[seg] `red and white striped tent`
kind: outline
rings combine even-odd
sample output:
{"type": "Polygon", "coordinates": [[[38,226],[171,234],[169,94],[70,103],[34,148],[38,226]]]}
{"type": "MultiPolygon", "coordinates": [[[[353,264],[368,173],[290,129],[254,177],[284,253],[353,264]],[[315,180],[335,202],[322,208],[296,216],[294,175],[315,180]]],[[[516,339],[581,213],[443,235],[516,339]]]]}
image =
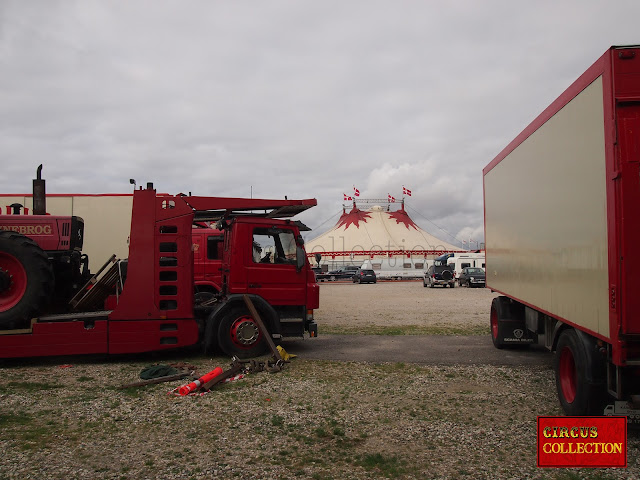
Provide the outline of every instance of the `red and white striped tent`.
{"type": "MultiPolygon", "coordinates": [[[[446,252],[460,252],[461,248],[437,238],[419,227],[411,218],[404,208],[404,201],[398,204],[387,203],[384,207],[382,202],[369,208],[359,208],[354,200],[351,209],[343,206],[343,212],[335,226],[328,231],[313,239],[306,242],[306,251],[312,265],[316,265],[316,253],[321,255],[320,265],[328,265],[329,270],[348,265],[361,265],[366,259],[375,264],[387,264],[392,263],[410,269],[422,269],[425,260],[434,258],[446,252]],[[397,204],[399,208],[392,210],[397,204]]],[[[368,201],[358,200],[358,203],[368,201]]]]}

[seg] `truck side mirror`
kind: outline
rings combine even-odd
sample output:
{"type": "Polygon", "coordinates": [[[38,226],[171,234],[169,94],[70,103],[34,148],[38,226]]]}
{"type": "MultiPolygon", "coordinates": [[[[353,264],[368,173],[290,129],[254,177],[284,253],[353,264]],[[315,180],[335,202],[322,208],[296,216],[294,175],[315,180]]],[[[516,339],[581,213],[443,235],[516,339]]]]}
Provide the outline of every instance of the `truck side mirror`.
{"type": "Polygon", "coordinates": [[[302,247],[298,245],[296,248],[296,271],[299,272],[302,270],[305,264],[306,260],[306,255],[305,251],[302,247]]]}

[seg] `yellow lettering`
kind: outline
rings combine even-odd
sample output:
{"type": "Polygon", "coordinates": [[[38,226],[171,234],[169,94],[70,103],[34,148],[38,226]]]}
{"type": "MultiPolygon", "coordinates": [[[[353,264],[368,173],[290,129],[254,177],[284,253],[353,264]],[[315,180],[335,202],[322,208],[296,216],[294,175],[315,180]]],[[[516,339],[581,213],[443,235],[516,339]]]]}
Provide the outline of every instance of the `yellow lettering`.
{"type": "Polygon", "coordinates": [[[613,453],[621,454],[622,452],[622,443],[617,443],[613,444],[613,453]]]}
{"type": "Polygon", "coordinates": [[[545,438],[550,438],[551,436],[551,427],[548,426],[543,429],[543,434],[545,438]]]}
{"type": "Polygon", "coordinates": [[[592,426],[590,429],[590,437],[593,438],[597,438],[598,436],[597,428],[596,426],[592,426]]]}
{"type": "MultiPolygon", "coordinates": [[[[553,444],[548,443],[544,443],[546,444],[543,444],[543,452],[547,454],[551,453],[551,451],[546,447],[549,447],[553,444]]],[[[547,428],[549,428],[548,426],[547,428]]]]}
{"type": "Polygon", "coordinates": [[[568,428],[566,427],[562,427],[559,429],[559,433],[558,437],[561,438],[569,438],[568,428]]]}
{"type": "Polygon", "coordinates": [[[571,437],[574,438],[578,438],[578,431],[579,431],[578,427],[575,427],[575,426],[571,428],[571,437]]]}
{"type": "Polygon", "coordinates": [[[582,443],[578,443],[577,446],[578,451],[576,452],[579,454],[584,454],[585,452],[584,453],[585,448],[585,444],[582,443]]]}

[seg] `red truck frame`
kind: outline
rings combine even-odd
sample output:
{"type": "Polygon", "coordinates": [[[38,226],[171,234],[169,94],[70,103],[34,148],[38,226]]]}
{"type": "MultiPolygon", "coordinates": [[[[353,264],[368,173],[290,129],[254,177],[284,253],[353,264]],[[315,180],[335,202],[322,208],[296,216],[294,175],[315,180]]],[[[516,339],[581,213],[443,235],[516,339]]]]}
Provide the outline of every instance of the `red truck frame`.
{"type": "MultiPolygon", "coordinates": [[[[265,341],[244,304],[243,295],[248,294],[274,338],[318,334],[312,314],[319,304],[319,289],[305,253],[298,223],[287,218],[316,205],[316,200],[277,200],[157,195],[151,184],[134,192],[128,261],[116,261],[100,278],[96,277],[69,302],[68,311],[42,314],[32,320],[29,328],[0,330],[0,358],[105,353],[112,354],[135,353],[195,345],[201,341],[209,351],[220,348],[225,353],[247,358],[265,352],[265,341]],[[215,249],[221,255],[222,281],[214,295],[200,296],[194,284],[206,280],[205,274],[197,282],[195,269],[200,268],[201,262],[194,263],[194,245],[199,245],[198,235],[193,235],[193,225],[216,220],[223,231],[224,243],[215,249]],[[293,241],[291,257],[283,264],[257,264],[251,261],[253,234],[257,228],[268,234],[282,232],[293,241]]],[[[7,222],[23,221],[37,222],[37,216],[2,216],[0,231],[7,222]]],[[[12,255],[0,251],[3,268],[12,255]]],[[[11,306],[5,304],[6,290],[2,295],[2,308],[11,306]]],[[[55,222],[56,217],[43,217],[55,222]]]]}

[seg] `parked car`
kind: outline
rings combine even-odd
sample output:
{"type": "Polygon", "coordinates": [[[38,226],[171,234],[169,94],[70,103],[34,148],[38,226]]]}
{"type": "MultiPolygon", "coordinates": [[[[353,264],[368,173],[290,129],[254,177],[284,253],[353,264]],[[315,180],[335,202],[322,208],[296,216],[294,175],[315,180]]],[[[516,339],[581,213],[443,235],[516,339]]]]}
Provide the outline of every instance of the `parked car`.
{"type": "Polygon", "coordinates": [[[323,274],[321,280],[335,281],[336,280],[352,279],[353,276],[358,268],[354,266],[347,266],[342,269],[333,270],[323,274]]]}
{"type": "Polygon", "coordinates": [[[486,276],[485,272],[482,268],[476,267],[467,267],[463,268],[458,278],[458,282],[460,286],[465,285],[468,287],[485,287],[486,276]]]}
{"type": "Polygon", "coordinates": [[[449,265],[443,264],[445,265],[431,265],[424,274],[423,281],[423,287],[432,287],[435,285],[440,285],[444,287],[448,286],[454,289],[456,280],[453,271],[449,265]]]}
{"type": "Polygon", "coordinates": [[[377,279],[374,270],[368,269],[363,269],[359,268],[352,277],[353,283],[377,283],[377,279]]]}

